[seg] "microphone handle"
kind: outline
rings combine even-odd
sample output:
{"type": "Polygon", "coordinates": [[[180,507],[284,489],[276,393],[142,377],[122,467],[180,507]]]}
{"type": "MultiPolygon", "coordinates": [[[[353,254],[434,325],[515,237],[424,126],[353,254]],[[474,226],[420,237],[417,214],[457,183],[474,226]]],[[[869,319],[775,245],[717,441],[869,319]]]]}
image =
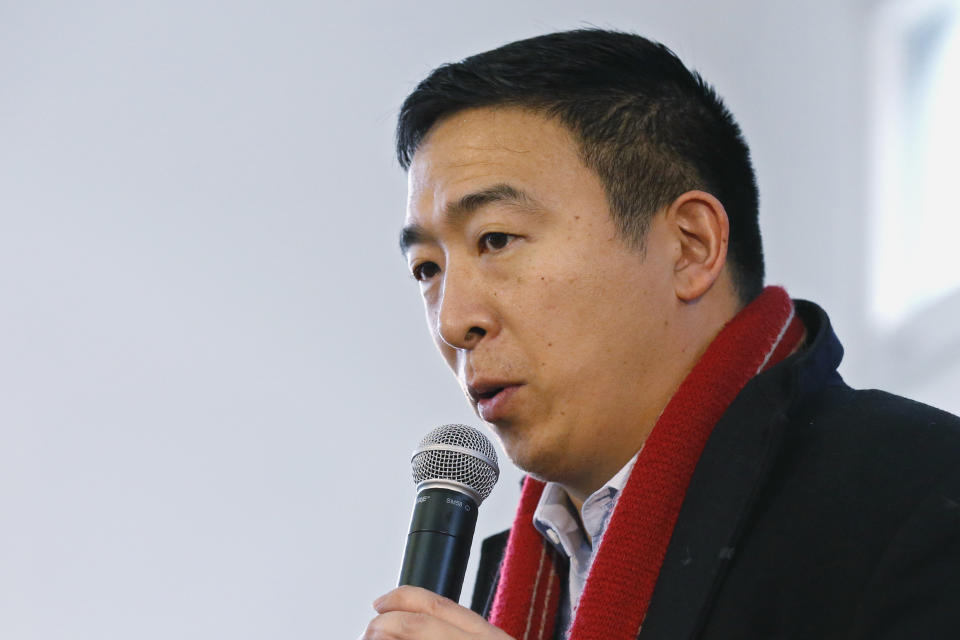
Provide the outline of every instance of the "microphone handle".
{"type": "Polygon", "coordinates": [[[419,492],[414,507],[400,574],[399,585],[410,585],[422,587],[455,601],[459,600],[477,518],[477,503],[464,493],[449,488],[428,488],[419,492]]]}

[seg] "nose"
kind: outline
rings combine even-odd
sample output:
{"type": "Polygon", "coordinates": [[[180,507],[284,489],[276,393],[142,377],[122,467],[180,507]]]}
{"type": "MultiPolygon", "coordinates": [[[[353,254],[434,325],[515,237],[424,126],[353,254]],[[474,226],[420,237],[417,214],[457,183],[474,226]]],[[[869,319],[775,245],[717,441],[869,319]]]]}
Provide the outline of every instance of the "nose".
{"type": "Polygon", "coordinates": [[[443,287],[436,311],[436,332],[441,341],[454,349],[467,350],[475,348],[485,337],[496,331],[496,317],[484,284],[479,276],[468,269],[454,267],[448,262],[443,281],[443,287]]]}

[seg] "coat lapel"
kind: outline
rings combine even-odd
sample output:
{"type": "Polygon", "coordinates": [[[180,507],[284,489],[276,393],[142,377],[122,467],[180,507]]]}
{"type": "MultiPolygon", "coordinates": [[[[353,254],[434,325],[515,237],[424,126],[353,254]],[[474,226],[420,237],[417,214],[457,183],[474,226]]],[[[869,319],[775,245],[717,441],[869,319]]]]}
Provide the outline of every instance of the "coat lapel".
{"type": "Polygon", "coordinates": [[[769,401],[755,378],[740,394],[714,429],[699,461],[686,494],[639,637],[643,640],[687,640],[695,637],[701,628],[710,604],[737,549],[737,543],[756,496],[765,480],[782,439],[786,420],[776,404],[769,401]]]}
{"type": "Polygon", "coordinates": [[[789,426],[789,416],[811,394],[828,385],[842,382],[836,370],[844,353],[823,310],[809,302],[798,300],[794,303],[808,331],[808,346],[800,353],[754,378],[741,392],[715,427],[704,449],[688,488],[640,634],[641,640],[691,640],[699,635],[722,581],[737,552],[737,547],[760,490],[769,479],[789,426]]]}

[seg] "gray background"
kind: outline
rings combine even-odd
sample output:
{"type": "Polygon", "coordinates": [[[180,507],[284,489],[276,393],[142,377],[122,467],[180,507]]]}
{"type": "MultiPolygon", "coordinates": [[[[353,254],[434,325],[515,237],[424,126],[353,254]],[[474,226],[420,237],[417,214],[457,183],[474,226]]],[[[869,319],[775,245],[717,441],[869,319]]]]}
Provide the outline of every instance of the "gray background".
{"type": "MultiPolygon", "coordinates": [[[[960,316],[946,303],[896,335],[881,338],[872,328],[866,309],[869,224],[869,19],[877,3],[862,1],[486,2],[171,2],[0,2],[0,637],[13,639],[200,638],[337,638],[358,636],[372,613],[369,602],[394,584],[413,495],[406,456],[422,433],[440,422],[476,421],[428,340],[417,291],[395,246],[405,200],[405,178],[392,157],[392,127],[401,98],[434,66],[518,38],[569,27],[596,25],[637,31],[664,41],[716,85],[743,126],[758,166],[769,280],[826,306],[849,352],[842,372],[854,386],[880,386],[959,411],[956,332],[933,340],[927,326],[954,326],[960,316]]],[[[516,471],[510,469],[481,514],[480,536],[508,526],[518,492],[516,471]]]]}

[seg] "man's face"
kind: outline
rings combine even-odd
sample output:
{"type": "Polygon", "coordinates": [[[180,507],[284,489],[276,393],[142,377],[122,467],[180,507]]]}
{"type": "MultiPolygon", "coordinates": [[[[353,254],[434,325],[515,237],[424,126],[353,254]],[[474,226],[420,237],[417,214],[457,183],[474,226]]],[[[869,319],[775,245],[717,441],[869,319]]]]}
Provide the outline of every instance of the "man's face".
{"type": "Polygon", "coordinates": [[[611,475],[637,451],[647,433],[636,427],[655,420],[673,389],[663,390],[657,375],[675,298],[670,281],[676,254],[660,214],[652,222],[644,254],[628,245],[618,236],[599,177],[581,163],[573,136],[557,122],[517,108],[467,110],[436,123],[417,151],[409,171],[409,197],[404,239],[409,265],[419,283],[432,336],[480,417],[492,425],[510,458],[523,469],[547,479],[575,484],[615,463],[611,475]]]}

